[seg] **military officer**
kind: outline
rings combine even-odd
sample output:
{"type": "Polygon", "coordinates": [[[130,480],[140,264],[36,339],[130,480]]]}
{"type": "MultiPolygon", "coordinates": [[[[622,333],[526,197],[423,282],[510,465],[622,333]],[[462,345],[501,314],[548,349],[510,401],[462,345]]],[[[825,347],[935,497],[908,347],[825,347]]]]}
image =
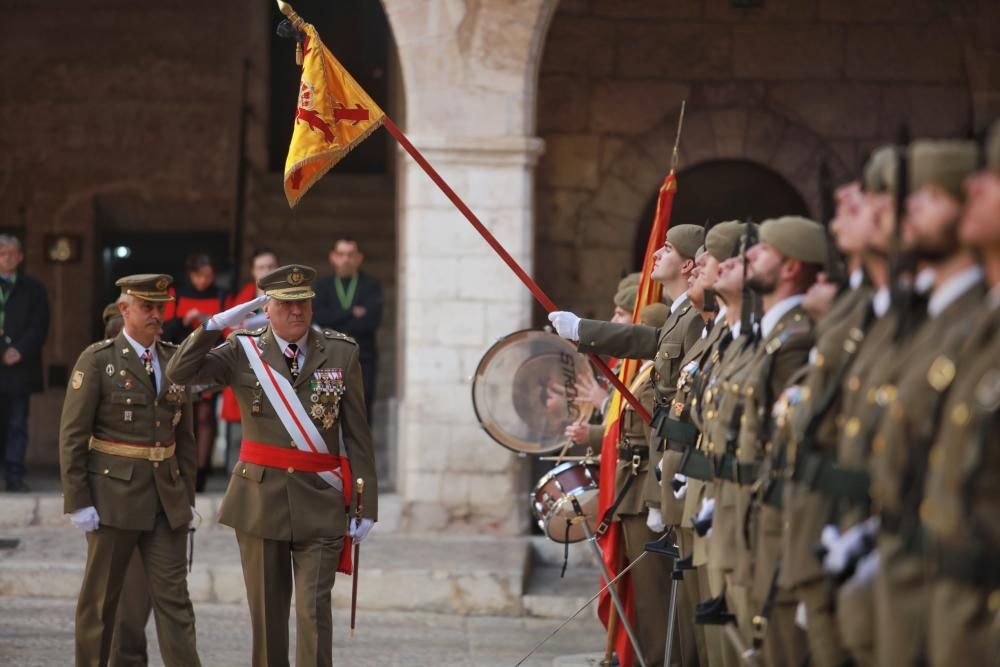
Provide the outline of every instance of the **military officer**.
{"type": "Polygon", "coordinates": [[[919,512],[925,537],[924,562],[929,578],[928,662],[932,667],[991,664],[1000,653],[1000,578],[997,563],[1000,558],[1000,538],[996,518],[1000,509],[1000,458],[998,408],[1000,404],[1000,123],[995,123],[986,146],[986,168],[966,181],[968,200],[959,232],[963,243],[980,253],[990,291],[983,312],[974,324],[962,350],[954,359],[957,371],[940,414],[940,425],[930,451],[926,483],[919,512]]]}
{"type": "Polygon", "coordinates": [[[363,541],[377,517],[377,484],[371,435],[367,422],[358,347],[350,337],[336,331],[311,329],[314,269],[290,264],[267,274],[257,281],[265,296],[218,314],[191,334],[167,368],[168,377],[180,383],[232,386],[240,407],[244,440],[219,512],[219,522],[234,528],[239,545],[253,628],[253,665],[288,665],[288,623],[293,584],[296,602],[296,666],[332,665],[332,628],[331,593],[336,572],[350,569],[342,559],[351,552],[344,536],[363,541]],[[238,330],[219,345],[223,329],[234,326],[263,303],[269,326],[254,331],[238,330]],[[363,494],[351,493],[355,478],[363,480],[363,494]],[[348,513],[360,508],[362,518],[348,520],[348,513]]]}
{"type": "Polygon", "coordinates": [[[195,449],[189,400],[185,388],[168,382],[163,369],[176,350],[157,338],[161,330],[164,304],[172,299],[167,290],[172,280],[168,276],[143,274],[125,277],[115,283],[122,291],[117,304],[125,325],[120,335],[91,345],[81,354],[73,370],[60,422],[60,463],[66,513],[87,538],[87,561],[76,613],[76,665],[107,665],[124,573],[137,549],[141,554],[157,620],[157,630],[164,663],[173,666],[201,665],[196,650],[195,619],[187,588],[185,549],[194,498],[195,449]]]}
{"type": "Polygon", "coordinates": [[[909,148],[909,193],[902,232],[904,247],[934,271],[933,285],[928,296],[926,320],[907,345],[910,353],[900,359],[898,373],[879,388],[888,402],[881,425],[873,440],[871,496],[874,508],[881,515],[877,546],[881,566],[875,584],[877,661],[880,665],[921,663],[926,660],[926,638],[929,631],[928,596],[922,563],[912,547],[919,538],[916,527],[928,452],[938,425],[938,415],[955,372],[954,359],[965,342],[985,294],[982,272],[971,249],[959,245],[958,225],[964,201],[963,180],[975,170],[976,146],[971,141],[915,141],[909,148]]]}

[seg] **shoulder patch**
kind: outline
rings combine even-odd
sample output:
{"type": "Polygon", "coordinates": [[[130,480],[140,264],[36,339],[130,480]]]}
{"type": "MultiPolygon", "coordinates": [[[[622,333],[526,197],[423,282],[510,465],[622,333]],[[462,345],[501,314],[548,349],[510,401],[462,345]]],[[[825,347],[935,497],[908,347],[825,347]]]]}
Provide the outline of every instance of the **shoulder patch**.
{"type": "Polygon", "coordinates": [[[323,333],[326,338],[336,340],[341,340],[353,344],[357,345],[357,342],[350,336],[346,334],[329,329],[324,329],[323,333]]]}

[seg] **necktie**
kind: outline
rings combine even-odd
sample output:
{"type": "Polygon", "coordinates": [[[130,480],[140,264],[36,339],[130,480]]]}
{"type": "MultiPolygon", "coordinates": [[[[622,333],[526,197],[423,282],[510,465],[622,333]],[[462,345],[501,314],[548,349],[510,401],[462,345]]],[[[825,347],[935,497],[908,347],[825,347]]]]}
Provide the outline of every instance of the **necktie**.
{"type": "Polygon", "coordinates": [[[149,376],[155,388],[156,384],[155,372],[152,363],[152,356],[149,349],[145,349],[141,357],[145,370],[149,376]]]}
{"type": "Polygon", "coordinates": [[[285,350],[284,354],[288,368],[294,380],[299,375],[298,361],[298,348],[296,343],[289,343],[285,350]]]}

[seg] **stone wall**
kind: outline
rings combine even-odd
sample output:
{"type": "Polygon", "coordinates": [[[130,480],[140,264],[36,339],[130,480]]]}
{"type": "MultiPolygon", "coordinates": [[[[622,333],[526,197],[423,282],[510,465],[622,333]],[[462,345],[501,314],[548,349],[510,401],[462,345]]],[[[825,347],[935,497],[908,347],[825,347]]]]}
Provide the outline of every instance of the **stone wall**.
{"type": "Polygon", "coordinates": [[[759,9],[734,9],[728,0],[685,0],[666,2],[607,0],[564,0],[557,10],[547,38],[539,76],[537,128],[547,147],[537,172],[537,277],[560,305],[590,316],[606,317],[616,279],[632,267],[632,246],[638,219],[669,168],[680,101],[687,100],[680,159],[679,193],[684,191],[683,168],[714,158],[750,159],[782,173],[818,215],[817,169],[825,159],[837,178],[846,179],[873,146],[892,140],[903,121],[915,136],[961,136],[1000,114],[1000,52],[995,37],[1000,10],[986,2],[951,3],[932,0],[766,0],[759,9]]]}

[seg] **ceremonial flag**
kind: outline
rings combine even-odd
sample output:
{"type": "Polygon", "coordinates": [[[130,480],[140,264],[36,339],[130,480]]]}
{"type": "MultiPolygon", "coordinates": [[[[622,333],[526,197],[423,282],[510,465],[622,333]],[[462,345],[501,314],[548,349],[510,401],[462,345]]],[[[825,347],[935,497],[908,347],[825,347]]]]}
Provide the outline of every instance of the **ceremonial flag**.
{"type": "MultiPolygon", "coordinates": [[[[638,322],[639,311],[648,304],[659,302],[662,297],[662,285],[652,280],[651,275],[656,251],[664,244],[669,226],[672,203],[677,187],[675,174],[672,168],[660,187],[655,215],[644,257],[636,302],[632,316],[633,323],[638,322]]],[[[610,399],[601,450],[598,517],[602,517],[615,500],[616,492],[615,485],[622,412],[625,407],[621,393],[615,389],[610,399]]],[[[605,563],[613,578],[625,566],[620,522],[612,522],[605,533],[598,537],[605,563]]],[[[631,667],[636,660],[623,624],[616,625],[613,644],[622,667],[631,667]]],[[[641,360],[623,359],[618,374],[619,380],[627,387],[631,387],[641,365],[641,360]]],[[[631,579],[627,574],[617,584],[622,603],[630,617],[630,622],[634,622],[631,579]]],[[[605,592],[599,600],[598,615],[607,628],[612,608],[610,593],[605,592]]]]}
{"type": "Polygon", "coordinates": [[[357,145],[383,124],[384,113],[353,78],[322,42],[314,26],[303,22],[301,29],[306,35],[302,48],[303,54],[302,72],[293,130],[284,171],[284,189],[289,203],[292,208],[309,188],[357,145]]]}

